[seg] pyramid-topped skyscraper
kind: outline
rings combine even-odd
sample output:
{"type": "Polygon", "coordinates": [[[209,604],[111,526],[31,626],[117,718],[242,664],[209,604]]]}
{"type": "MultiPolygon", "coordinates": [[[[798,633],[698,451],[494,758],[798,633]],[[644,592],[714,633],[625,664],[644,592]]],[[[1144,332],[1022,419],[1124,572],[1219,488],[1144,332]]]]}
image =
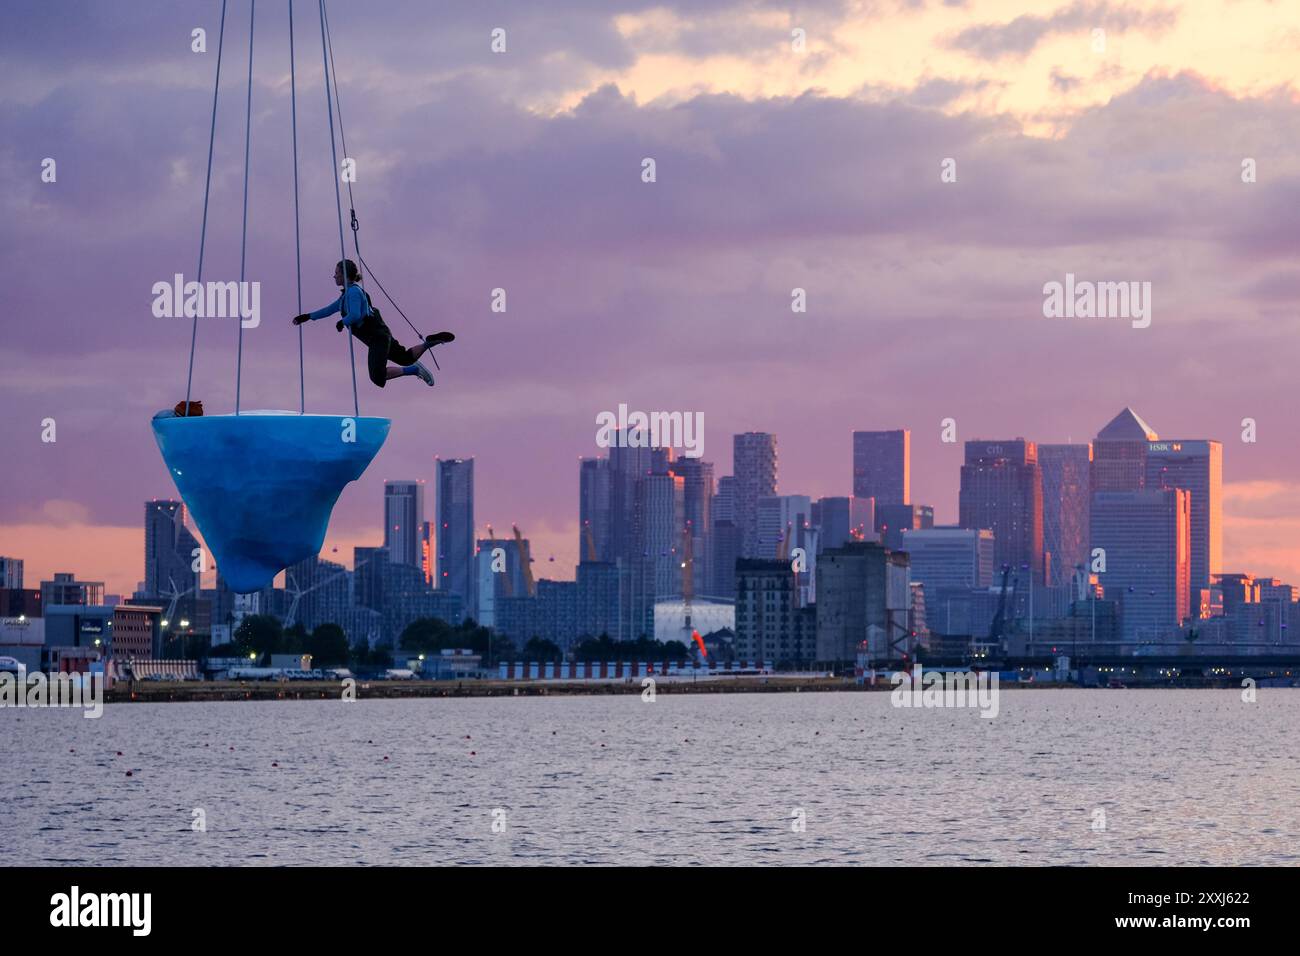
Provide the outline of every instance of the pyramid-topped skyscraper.
{"type": "Polygon", "coordinates": [[[1148,443],[1158,440],[1158,435],[1133,409],[1126,407],[1098,433],[1093,445],[1092,491],[1136,491],[1145,487],[1146,464],[1148,443]]]}

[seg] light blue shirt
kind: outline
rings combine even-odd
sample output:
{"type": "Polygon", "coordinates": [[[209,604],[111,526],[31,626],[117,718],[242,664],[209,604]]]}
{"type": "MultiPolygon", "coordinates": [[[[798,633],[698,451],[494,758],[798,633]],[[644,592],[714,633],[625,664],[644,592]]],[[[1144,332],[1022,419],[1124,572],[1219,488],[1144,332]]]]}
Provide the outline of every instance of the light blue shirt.
{"type": "Polygon", "coordinates": [[[350,328],[355,327],[371,312],[365,293],[358,284],[354,283],[347,287],[346,291],[333,303],[309,314],[311,319],[315,320],[329,316],[342,311],[344,324],[350,328]],[[346,298],[346,309],[342,307],[346,298]]]}

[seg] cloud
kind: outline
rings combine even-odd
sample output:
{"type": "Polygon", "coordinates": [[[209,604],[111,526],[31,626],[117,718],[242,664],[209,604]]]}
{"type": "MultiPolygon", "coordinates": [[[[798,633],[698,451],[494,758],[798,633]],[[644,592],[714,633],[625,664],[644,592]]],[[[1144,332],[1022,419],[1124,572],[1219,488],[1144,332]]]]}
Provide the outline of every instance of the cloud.
{"type": "Polygon", "coordinates": [[[1024,58],[1049,36],[1099,28],[1118,33],[1130,30],[1141,30],[1157,33],[1170,29],[1177,20],[1177,12],[1172,9],[1158,8],[1147,12],[1129,4],[1112,4],[1103,0],[1079,0],[1070,6],[1061,8],[1049,16],[1025,14],[1002,24],[980,24],[964,28],[949,41],[951,47],[987,60],[996,60],[1006,57],[1024,58]]]}

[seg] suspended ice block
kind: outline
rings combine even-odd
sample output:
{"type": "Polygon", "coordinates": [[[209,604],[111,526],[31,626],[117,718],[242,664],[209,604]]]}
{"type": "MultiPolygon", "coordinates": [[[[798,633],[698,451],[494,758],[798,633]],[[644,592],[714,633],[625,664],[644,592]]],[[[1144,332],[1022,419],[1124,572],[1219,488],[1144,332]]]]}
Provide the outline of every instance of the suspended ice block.
{"type": "Polygon", "coordinates": [[[236,593],[248,593],[268,586],[279,571],[321,551],[333,507],[345,485],[361,476],[382,446],[392,425],[390,419],[331,415],[306,415],[277,411],[252,411],[234,415],[153,418],[152,425],[159,449],[173,479],[219,569],[222,580],[236,593]]]}

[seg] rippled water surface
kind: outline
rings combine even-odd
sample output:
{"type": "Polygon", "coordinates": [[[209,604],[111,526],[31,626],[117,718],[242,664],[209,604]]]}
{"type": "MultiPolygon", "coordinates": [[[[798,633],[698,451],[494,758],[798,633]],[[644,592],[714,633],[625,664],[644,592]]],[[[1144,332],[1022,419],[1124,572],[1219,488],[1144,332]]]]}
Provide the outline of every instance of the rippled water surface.
{"type": "Polygon", "coordinates": [[[699,696],[662,693],[650,704],[638,696],[109,705],[102,720],[84,720],[77,711],[0,709],[0,831],[7,863],[169,864],[716,863],[977,864],[1296,864],[1300,859],[1300,691],[1263,689],[1253,705],[1231,690],[1003,691],[999,717],[982,720],[976,711],[892,709],[887,694],[827,693],[699,696]],[[205,813],[207,832],[192,830],[196,808],[205,813]],[[807,830],[792,830],[799,809],[807,830]],[[1106,830],[1092,829],[1101,809],[1106,830]]]}

